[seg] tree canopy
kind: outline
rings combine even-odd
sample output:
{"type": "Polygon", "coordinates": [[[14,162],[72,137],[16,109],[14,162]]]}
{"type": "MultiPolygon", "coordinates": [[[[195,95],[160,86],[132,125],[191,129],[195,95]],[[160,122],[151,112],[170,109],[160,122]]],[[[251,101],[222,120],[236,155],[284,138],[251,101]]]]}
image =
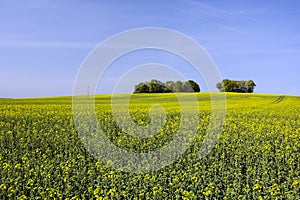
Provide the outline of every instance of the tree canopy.
{"type": "Polygon", "coordinates": [[[166,81],[165,83],[160,81],[156,79],[153,79],[149,82],[143,82],[136,85],[135,88],[134,93],[161,93],[180,92],[200,92],[200,86],[195,81],[191,80],[185,81],[187,82],[177,81],[166,81]]]}
{"type": "Polygon", "coordinates": [[[225,79],[220,83],[217,83],[216,86],[219,90],[221,92],[230,92],[247,93],[253,93],[256,85],[254,81],[253,80],[243,81],[245,80],[240,81],[225,79]]]}

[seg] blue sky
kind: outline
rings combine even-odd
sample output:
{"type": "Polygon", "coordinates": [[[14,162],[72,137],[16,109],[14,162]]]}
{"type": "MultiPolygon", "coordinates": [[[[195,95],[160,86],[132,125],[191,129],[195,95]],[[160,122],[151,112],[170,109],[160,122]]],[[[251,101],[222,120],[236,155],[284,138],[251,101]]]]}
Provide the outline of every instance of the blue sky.
{"type": "MultiPolygon", "coordinates": [[[[73,87],[77,72],[84,60],[95,46],[109,37],[123,31],[135,28],[148,27],[161,27],[175,30],[184,33],[195,40],[206,49],[218,68],[223,78],[238,79],[253,79],[257,85],[255,92],[300,95],[299,78],[300,66],[300,28],[299,24],[300,14],[300,1],[195,1],[191,0],[171,1],[108,1],[84,0],[80,1],[36,0],[0,0],[0,97],[24,97],[72,95],[73,87]]],[[[147,52],[139,52],[134,56],[118,60],[99,84],[98,93],[110,93],[119,77],[128,69],[144,63],[156,62],[172,66],[187,78],[196,79],[205,90],[202,79],[194,75],[189,66],[179,59],[163,53],[147,52]],[[126,66],[122,71],[120,66],[126,66]]],[[[124,83],[121,92],[131,92],[134,86],[124,83]]],[[[166,75],[165,79],[172,78],[166,75]]]]}

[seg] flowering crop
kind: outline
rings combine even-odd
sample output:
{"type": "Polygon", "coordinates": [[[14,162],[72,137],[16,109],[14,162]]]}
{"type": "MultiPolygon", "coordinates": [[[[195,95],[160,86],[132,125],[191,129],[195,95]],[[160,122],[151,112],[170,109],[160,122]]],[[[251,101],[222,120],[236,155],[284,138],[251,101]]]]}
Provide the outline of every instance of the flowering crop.
{"type": "MultiPolygon", "coordinates": [[[[207,157],[199,158],[198,152],[210,121],[211,107],[209,93],[199,93],[198,97],[201,116],[193,144],[182,157],[172,164],[152,173],[129,173],[113,169],[93,157],[85,148],[74,126],[72,108],[72,99],[67,97],[24,99],[0,99],[0,199],[300,199],[300,97],[286,96],[247,94],[227,94],[227,114],[222,133],[217,144],[207,157]]],[[[173,94],[136,94],[131,97],[129,112],[133,120],[140,125],[146,125],[150,123],[149,110],[152,104],[160,104],[165,108],[167,115],[163,128],[155,135],[148,138],[137,138],[122,132],[114,122],[111,107],[111,95],[102,95],[96,96],[96,112],[99,123],[105,131],[108,138],[118,147],[135,152],[148,152],[162,147],[172,140],[172,134],[177,131],[180,121],[180,105],[173,94]]],[[[119,95],[119,103],[122,103],[122,95],[119,95]]]]}

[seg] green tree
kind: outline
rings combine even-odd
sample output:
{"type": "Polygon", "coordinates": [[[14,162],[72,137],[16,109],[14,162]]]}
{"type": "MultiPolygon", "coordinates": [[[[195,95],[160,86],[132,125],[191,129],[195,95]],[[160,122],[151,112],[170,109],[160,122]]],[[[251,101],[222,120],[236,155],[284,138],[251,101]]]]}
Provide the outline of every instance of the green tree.
{"type": "Polygon", "coordinates": [[[175,84],[175,92],[182,92],[183,91],[182,86],[182,82],[180,81],[176,81],[175,84]]]}
{"type": "Polygon", "coordinates": [[[219,90],[221,92],[235,92],[244,93],[248,92],[249,93],[253,93],[254,89],[254,88],[256,85],[253,80],[245,81],[244,80],[238,81],[234,80],[224,79],[221,83],[217,83],[216,86],[219,90]]]}
{"type": "Polygon", "coordinates": [[[193,91],[191,92],[200,92],[200,87],[196,82],[192,80],[188,80],[187,83],[189,84],[193,91]]]}
{"type": "Polygon", "coordinates": [[[139,84],[135,86],[134,94],[135,93],[160,93],[179,92],[200,92],[200,88],[198,84],[194,81],[190,80],[186,82],[179,81],[173,82],[175,81],[168,81],[165,83],[162,82],[156,79],[153,79],[149,82],[139,83],[139,84]]]}
{"type": "Polygon", "coordinates": [[[168,89],[173,92],[175,91],[175,85],[174,81],[167,81],[165,85],[167,89],[168,89]]]}
{"type": "Polygon", "coordinates": [[[149,93],[149,88],[147,84],[143,83],[139,83],[139,84],[135,86],[135,90],[134,93],[149,93]]]}
{"type": "Polygon", "coordinates": [[[254,89],[256,85],[254,81],[252,80],[250,80],[246,82],[247,90],[248,93],[253,93],[254,91],[254,89]]]}
{"type": "Polygon", "coordinates": [[[164,90],[164,83],[163,83],[160,81],[156,79],[152,79],[149,84],[149,92],[152,93],[162,93],[164,90]]]}
{"type": "Polygon", "coordinates": [[[222,84],[222,83],[219,82],[216,84],[216,88],[219,89],[220,92],[224,92],[224,88],[222,84]]]}

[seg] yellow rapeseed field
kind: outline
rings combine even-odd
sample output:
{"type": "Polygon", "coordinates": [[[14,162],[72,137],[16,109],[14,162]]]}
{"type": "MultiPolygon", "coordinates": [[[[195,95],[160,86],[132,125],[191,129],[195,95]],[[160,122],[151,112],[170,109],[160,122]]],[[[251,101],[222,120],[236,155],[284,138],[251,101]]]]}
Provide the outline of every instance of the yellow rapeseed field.
{"type": "MultiPolygon", "coordinates": [[[[74,125],[72,106],[72,97],[34,98],[24,99],[0,99],[0,199],[300,199],[300,97],[288,96],[253,94],[239,94],[227,93],[226,119],[218,143],[206,157],[200,158],[198,152],[210,121],[211,113],[210,97],[208,93],[197,94],[201,114],[196,136],[192,144],[182,156],[172,164],[152,173],[129,173],[109,167],[89,153],[83,144],[74,125]]],[[[181,116],[179,103],[173,94],[135,94],[131,97],[129,113],[132,119],[138,124],[142,126],[150,123],[149,110],[152,104],[160,104],[165,108],[167,116],[164,127],[155,135],[148,138],[139,138],[131,136],[121,131],[114,121],[111,111],[111,95],[97,95],[95,108],[99,123],[106,132],[107,137],[116,145],[121,148],[129,151],[142,153],[161,148],[172,140],[172,134],[178,130],[181,116]]],[[[118,101],[122,102],[123,95],[119,95],[118,101]]]]}

